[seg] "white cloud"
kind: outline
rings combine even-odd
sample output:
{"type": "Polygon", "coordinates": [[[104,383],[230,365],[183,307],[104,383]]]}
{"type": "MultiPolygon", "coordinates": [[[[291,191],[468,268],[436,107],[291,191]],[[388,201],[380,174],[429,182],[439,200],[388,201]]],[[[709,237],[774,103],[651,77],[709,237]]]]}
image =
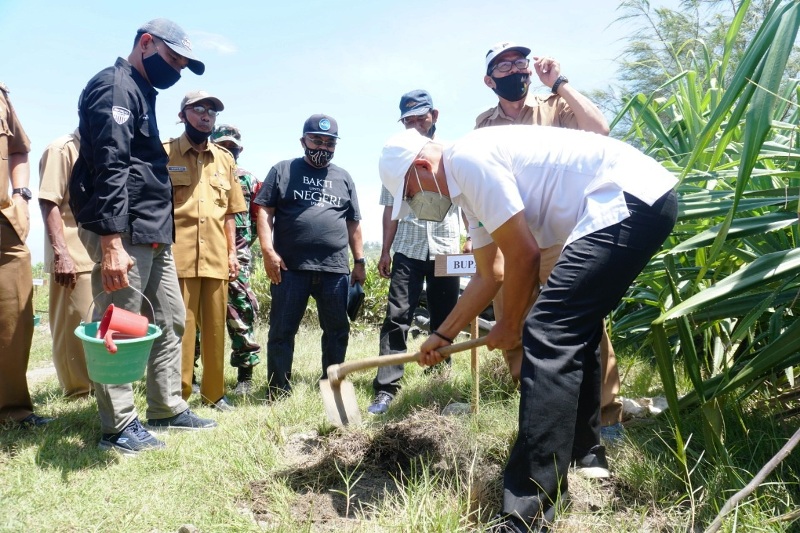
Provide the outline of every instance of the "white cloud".
{"type": "Polygon", "coordinates": [[[212,50],[222,55],[229,55],[234,53],[238,50],[235,44],[226,37],[222,35],[200,31],[193,31],[191,34],[194,49],[212,50]]]}

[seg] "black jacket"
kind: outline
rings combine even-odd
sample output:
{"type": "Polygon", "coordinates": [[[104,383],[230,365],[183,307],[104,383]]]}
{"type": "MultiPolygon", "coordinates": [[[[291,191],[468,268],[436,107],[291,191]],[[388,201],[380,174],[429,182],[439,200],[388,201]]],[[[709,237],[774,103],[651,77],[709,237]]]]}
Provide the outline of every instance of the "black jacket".
{"type": "Polygon", "coordinates": [[[168,158],[160,140],[155,114],[156,90],[124,59],[118,58],[114,66],[101,71],[90,80],[81,95],[79,102],[79,127],[81,139],[79,155],[70,180],[70,205],[81,227],[100,235],[129,232],[133,244],[172,243],[174,239],[172,189],[167,167],[168,158]]]}

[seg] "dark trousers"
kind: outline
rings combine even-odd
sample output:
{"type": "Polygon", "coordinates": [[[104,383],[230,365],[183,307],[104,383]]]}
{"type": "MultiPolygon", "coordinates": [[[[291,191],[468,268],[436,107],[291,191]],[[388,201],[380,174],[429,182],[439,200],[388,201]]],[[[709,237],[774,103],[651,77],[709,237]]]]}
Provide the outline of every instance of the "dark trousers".
{"type": "Polygon", "coordinates": [[[530,525],[541,519],[553,520],[555,499],[567,493],[567,473],[571,460],[582,457],[594,446],[599,444],[600,410],[600,375],[599,346],[604,318],[619,302],[628,288],[669,234],[676,220],[677,200],[672,190],[650,206],[627,194],[626,199],[631,216],[624,221],[576,240],[565,248],[527,318],[523,331],[524,356],[521,371],[519,421],[519,432],[504,472],[503,513],[515,515],[530,525]]]}
{"type": "Polygon", "coordinates": [[[291,372],[296,334],[298,330],[308,303],[309,296],[315,298],[320,325],[323,332],[321,341],[322,361],[322,379],[327,378],[327,366],[344,362],[349,338],[349,330],[350,326],[346,311],[349,278],[347,274],[307,271],[288,271],[281,271],[281,284],[271,284],[270,289],[272,299],[269,320],[270,325],[267,348],[267,379],[271,388],[290,390],[291,372]]]}
{"type": "MultiPolygon", "coordinates": [[[[438,328],[455,306],[459,295],[459,277],[435,277],[434,272],[434,260],[414,260],[400,253],[394,253],[388,299],[387,314],[380,332],[380,355],[403,353],[407,351],[406,342],[414,311],[418,305],[423,287],[426,283],[427,305],[430,317],[430,327],[432,331],[438,328]]],[[[373,386],[375,392],[384,391],[394,395],[400,388],[400,381],[404,373],[404,365],[394,365],[379,368],[373,386]]]]}

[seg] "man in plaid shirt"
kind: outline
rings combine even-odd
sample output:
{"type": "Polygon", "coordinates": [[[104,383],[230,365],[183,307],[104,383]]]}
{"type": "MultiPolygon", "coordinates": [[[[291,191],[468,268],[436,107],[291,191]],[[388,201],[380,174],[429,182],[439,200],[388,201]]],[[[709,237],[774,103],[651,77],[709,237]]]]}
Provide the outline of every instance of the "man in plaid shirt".
{"type": "MultiPolygon", "coordinates": [[[[399,220],[391,220],[392,207],[395,201],[402,201],[402,198],[393,198],[387,189],[382,188],[380,202],[385,207],[383,217],[383,244],[378,269],[382,277],[391,279],[388,298],[387,312],[380,334],[380,355],[403,353],[407,351],[406,342],[414,311],[418,306],[422,289],[426,287],[427,305],[430,316],[430,330],[435,330],[447,316],[455,305],[459,295],[460,281],[458,277],[434,277],[434,259],[437,254],[458,253],[460,232],[457,207],[451,207],[441,222],[420,221],[411,213],[399,220]],[[392,248],[395,256],[389,255],[392,248]]],[[[415,90],[403,95],[400,102],[401,120],[406,129],[416,129],[420,134],[433,138],[438,112],[434,107],[430,96],[425,90],[415,90]]],[[[367,412],[376,415],[386,413],[398,390],[404,371],[404,365],[380,367],[373,383],[375,397],[367,412]]],[[[468,240],[464,252],[472,250],[468,240]]]]}

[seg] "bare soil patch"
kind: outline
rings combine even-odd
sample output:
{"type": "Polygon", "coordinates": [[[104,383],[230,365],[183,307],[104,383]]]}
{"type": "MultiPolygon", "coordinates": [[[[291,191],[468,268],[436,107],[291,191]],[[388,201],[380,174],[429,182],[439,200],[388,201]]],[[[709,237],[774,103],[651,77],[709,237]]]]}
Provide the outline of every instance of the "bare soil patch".
{"type": "Polygon", "coordinates": [[[275,501],[276,484],[285,483],[291,490],[288,503],[289,512],[294,520],[310,522],[315,531],[351,530],[357,526],[359,519],[368,518],[387,496],[398,492],[397,483],[419,474],[422,463],[443,482],[458,479],[462,487],[469,483],[472,498],[471,507],[485,514],[496,511],[499,506],[501,464],[490,455],[476,453],[474,443],[470,443],[465,431],[453,418],[441,416],[432,410],[421,410],[400,421],[385,424],[372,433],[362,429],[350,429],[325,436],[307,434],[292,436],[283,450],[289,466],[269,479],[251,483],[252,507],[256,520],[267,525],[279,523],[281,518],[274,511],[281,508],[283,502],[275,501]]]}

